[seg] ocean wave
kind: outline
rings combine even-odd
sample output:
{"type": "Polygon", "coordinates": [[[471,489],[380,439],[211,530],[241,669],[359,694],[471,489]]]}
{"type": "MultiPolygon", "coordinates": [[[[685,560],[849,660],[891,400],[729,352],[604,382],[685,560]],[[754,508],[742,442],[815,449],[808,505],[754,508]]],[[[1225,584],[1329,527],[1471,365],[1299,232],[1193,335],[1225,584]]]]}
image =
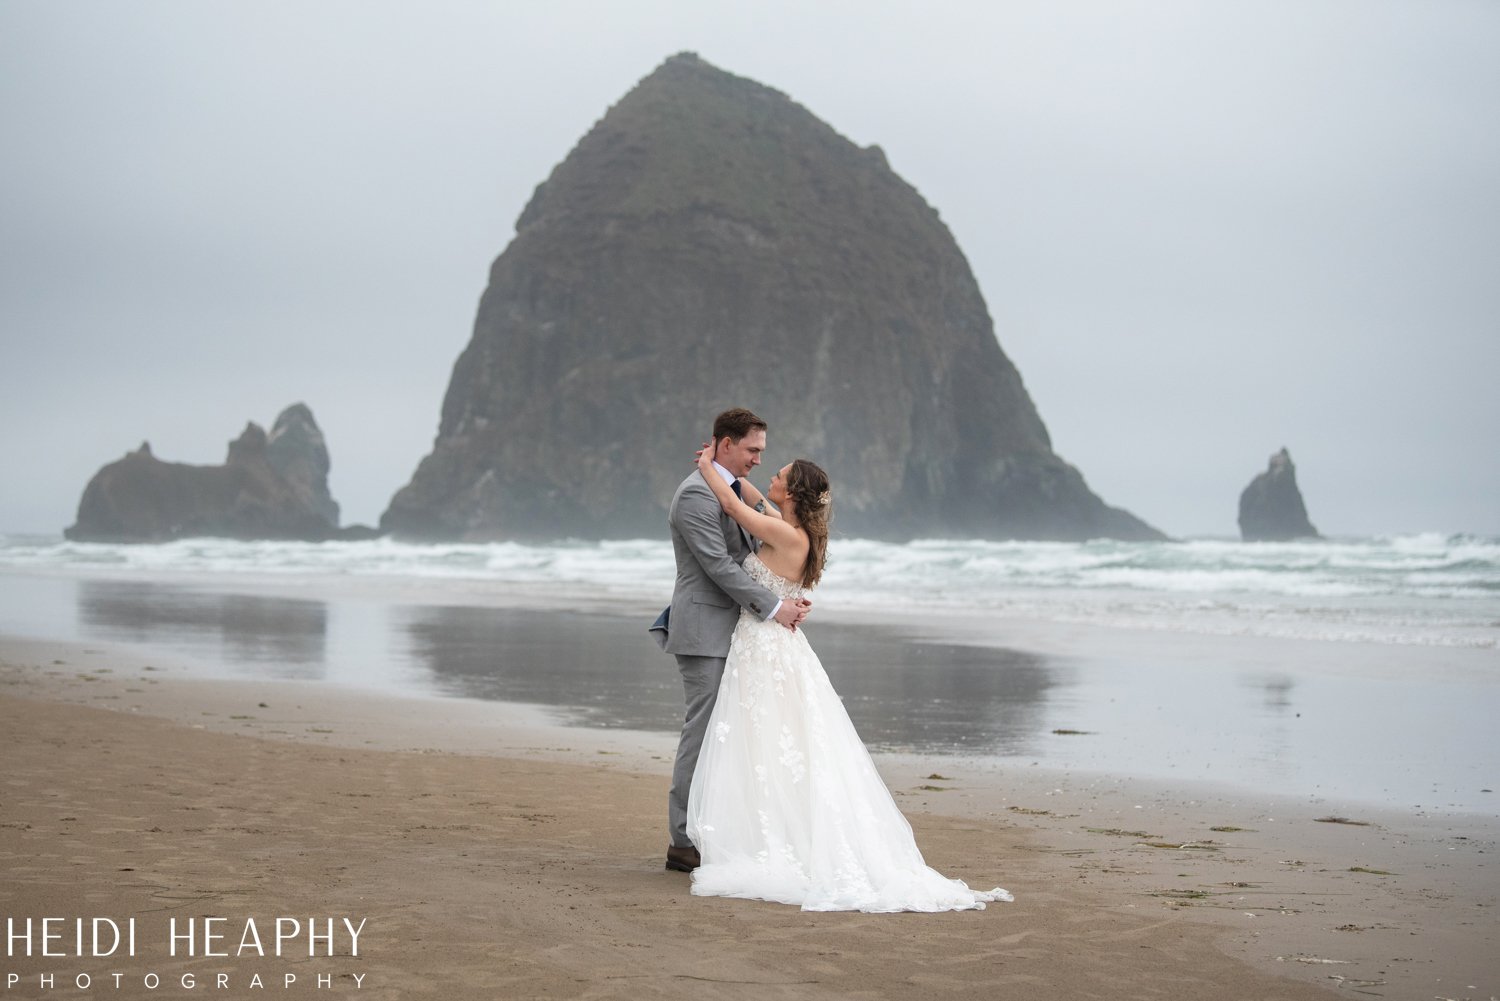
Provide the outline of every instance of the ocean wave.
{"type": "MultiPolygon", "coordinates": [[[[1100,540],[1082,543],[927,540],[898,544],[859,539],[835,539],[821,594],[845,608],[878,610],[895,600],[936,607],[1143,628],[1258,635],[1288,635],[1371,642],[1500,647],[1500,538],[1428,533],[1410,536],[1248,544],[1219,538],[1170,543],[1134,543],[1100,540]]],[[[647,596],[669,591],[674,574],[672,547],[666,539],[528,544],[512,542],[415,544],[387,539],[319,543],[191,539],[144,546],[73,542],[53,537],[0,535],[0,569],[83,575],[305,578],[317,576],[483,582],[568,588],[592,595],[647,596]]]]}

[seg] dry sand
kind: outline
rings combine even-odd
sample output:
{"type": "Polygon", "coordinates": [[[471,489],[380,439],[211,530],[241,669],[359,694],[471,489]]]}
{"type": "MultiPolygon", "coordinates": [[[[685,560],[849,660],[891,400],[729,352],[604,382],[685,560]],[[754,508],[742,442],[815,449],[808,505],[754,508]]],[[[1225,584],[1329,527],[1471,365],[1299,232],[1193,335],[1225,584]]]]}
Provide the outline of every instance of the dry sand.
{"type": "Polygon", "coordinates": [[[0,726],[6,750],[0,833],[5,916],[68,918],[62,947],[71,952],[73,918],[137,919],[136,957],[8,958],[3,972],[21,977],[6,997],[252,997],[254,973],[282,997],[317,992],[316,977],[331,976],[333,992],[393,998],[924,998],[953,995],[1016,998],[1490,998],[1500,991],[1494,820],[1359,814],[1366,826],[1318,822],[1316,809],[1207,789],[1166,789],[1107,777],[959,767],[940,759],[881,758],[881,769],[911,820],[930,865],[978,886],[1006,885],[1018,899],[980,912],[933,915],[806,914],[781,905],[690,896],[687,877],[661,868],[670,739],[661,735],[554,728],[541,713],[473,701],[379,697],[313,683],[193,681],[169,662],[113,648],[6,640],[0,646],[0,726]],[[223,917],[231,953],[248,918],[267,928],[280,916],[365,920],[358,955],[308,956],[305,940],[285,956],[169,957],[167,919],[223,917]],[[95,978],[89,991],[73,986],[79,972],[95,978]],[[163,978],[157,991],[141,983],[148,972],[163,978]]]}

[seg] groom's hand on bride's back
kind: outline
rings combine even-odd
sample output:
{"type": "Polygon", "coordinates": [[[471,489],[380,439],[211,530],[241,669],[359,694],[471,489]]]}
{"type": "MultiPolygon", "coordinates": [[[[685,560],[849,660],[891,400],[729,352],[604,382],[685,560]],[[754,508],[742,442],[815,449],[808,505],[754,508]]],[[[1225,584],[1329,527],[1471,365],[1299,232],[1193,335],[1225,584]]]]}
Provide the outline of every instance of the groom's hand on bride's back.
{"type": "Polygon", "coordinates": [[[811,607],[811,601],[805,598],[789,601],[784,601],[775,614],[775,620],[786,627],[795,630],[800,623],[805,619],[811,607]]]}

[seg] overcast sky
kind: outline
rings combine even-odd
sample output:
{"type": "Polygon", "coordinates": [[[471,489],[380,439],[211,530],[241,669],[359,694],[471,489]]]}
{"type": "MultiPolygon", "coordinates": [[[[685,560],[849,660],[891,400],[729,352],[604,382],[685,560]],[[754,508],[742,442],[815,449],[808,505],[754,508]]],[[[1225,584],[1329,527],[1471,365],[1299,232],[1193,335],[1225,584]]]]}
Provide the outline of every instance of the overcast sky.
{"type": "Polygon", "coordinates": [[[452,364],[467,341],[488,270],[534,188],[615,100],[672,53],[689,49],[724,69],[780,89],[858,144],[879,143],[893,167],[940,211],[972,265],[1004,349],[1019,368],[1059,451],[1103,497],[1175,535],[1234,534],[1238,493],[1278,447],[1290,447],[1313,522],[1329,534],[1500,531],[1500,2],[1492,0],[1189,0],[1185,2],[583,2],[86,2],[0,0],[0,530],[55,532],[72,522],[82,488],[96,469],[148,439],[161,459],[216,464],[248,418],[266,425],[292,401],[311,405],[333,453],[332,489],[347,522],[373,523],[431,445],[452,364]]]}

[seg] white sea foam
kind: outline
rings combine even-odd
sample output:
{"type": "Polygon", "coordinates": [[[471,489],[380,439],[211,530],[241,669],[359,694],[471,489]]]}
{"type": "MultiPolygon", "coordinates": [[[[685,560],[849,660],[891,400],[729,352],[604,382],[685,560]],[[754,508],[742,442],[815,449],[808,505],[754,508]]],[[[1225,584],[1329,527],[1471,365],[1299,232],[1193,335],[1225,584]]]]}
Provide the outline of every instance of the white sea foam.
{"type": "MultiPolygon", "coordinates": [[[[1342,641],[1500,648],[1500,538],[1427,535],[1257,545],[1209,538],[1179,543],[1073,543],[925,540],[904,544],[836,538],[821,593],[822,600],[844,608],[877,610],[895,601],[952,609],[1133,628],[1236,635],[1294,636],[1342,641]]],[[[509,542],[481,544],[412,544],[385,539],[334,543],[262,542],[198,539],[151,545],[76,543],[48,537],[0,535],[0,570],[131,577],[228,575],[286,579],[321,576],[491,583],[571,589],[591,596],[654,596],[668,593],[674,572],[671,546],[665,539],[532,545],[509,542]]]]}

